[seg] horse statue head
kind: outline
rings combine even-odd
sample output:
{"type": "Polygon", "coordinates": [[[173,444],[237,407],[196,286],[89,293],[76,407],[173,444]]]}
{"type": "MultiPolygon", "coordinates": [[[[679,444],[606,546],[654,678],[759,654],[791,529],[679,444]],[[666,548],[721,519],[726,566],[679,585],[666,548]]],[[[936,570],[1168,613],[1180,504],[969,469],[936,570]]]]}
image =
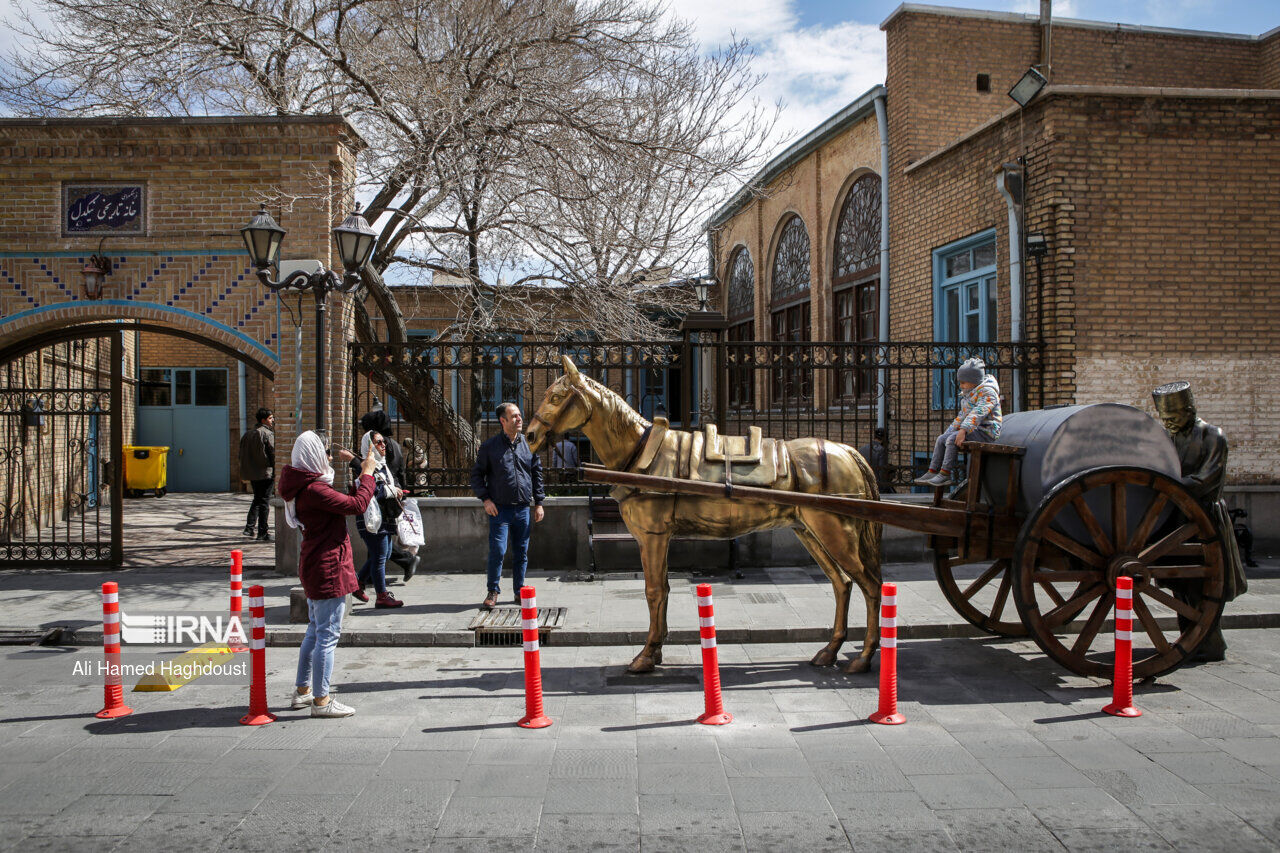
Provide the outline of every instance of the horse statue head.
{"type": "Polygon", "coordinates": [[[593,413],[592,397],[598,397],[588,388],[588,380],[579,372],[574,363],[567,355],[562,357],[565,374],[547,388],[541,404],[531,418],[531,423],[526,432],[526,438],[532,451],[537,452],[551,436],[564,433],[580,427],[590,419],[593,413]]]}

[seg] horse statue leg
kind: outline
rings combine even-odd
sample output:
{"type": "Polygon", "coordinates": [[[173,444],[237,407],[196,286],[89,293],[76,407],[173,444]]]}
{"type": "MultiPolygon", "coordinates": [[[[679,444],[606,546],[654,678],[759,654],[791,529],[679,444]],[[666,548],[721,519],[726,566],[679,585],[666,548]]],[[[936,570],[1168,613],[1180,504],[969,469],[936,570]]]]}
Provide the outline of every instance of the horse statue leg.
{"type": "Polygon", "coordinates": [[[799,517],[805,527],[796,531],[800,540],[831,581],[836,599],[836,611],[831,640],[810,662],[816,666],[832,665],[847,635],[847,620],[852,586],[855,582],[863,593],[867,608],[866,632],[861,652],[845,669],[846,674],[869,671],[872,658],[879,644],[878,612],[880,599],[880,570],[878,553],[869,553],[872,549],[862,547],[867,523],[817,510],[799,509],[799,517]]]}
{"type": "Polygon", "coordinates": [[[650,624],[645,646],[635,657],[627,669],[628,673],[637,674],[650,672],[662,662],[662,647],[667,635],[667,609],[669,597],[668,558],[668,548],[671,536],[669,532],[649,533],[632,529],[633,535],[639,544],[645,580],[645,590],[650,616],[650,624]]]}

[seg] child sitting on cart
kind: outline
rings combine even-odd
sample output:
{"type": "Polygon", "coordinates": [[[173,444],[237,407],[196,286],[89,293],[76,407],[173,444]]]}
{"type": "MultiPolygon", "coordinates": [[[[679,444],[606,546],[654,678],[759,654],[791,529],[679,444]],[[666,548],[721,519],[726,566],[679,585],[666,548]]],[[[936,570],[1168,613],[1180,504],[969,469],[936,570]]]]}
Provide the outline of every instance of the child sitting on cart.
{"type": "Polygon", "coordinates": [[[993,442],[999,435],[1002,419],[999,387],[995,375],[986,373],[984,361],[972,356],[957,369],[957,378],[960,389],[959,412],[948,428],[937,438],[928,471],[913,482],[919,485],[940,487],[954,484],[953,472],[957,461],[958,450],[970,439],[982,442],[993,442]]]}

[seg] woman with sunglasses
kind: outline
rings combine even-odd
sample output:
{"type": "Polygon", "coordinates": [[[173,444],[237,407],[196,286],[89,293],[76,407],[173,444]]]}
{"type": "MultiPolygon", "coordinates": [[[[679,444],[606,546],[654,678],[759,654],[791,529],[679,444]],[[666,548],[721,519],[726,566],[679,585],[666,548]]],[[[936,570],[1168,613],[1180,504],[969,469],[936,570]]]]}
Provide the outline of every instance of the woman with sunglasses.
{"type": "Polygon", "coordinates": [[[364,588],[372,581],[376,594],[375,608],[399,608],[405,603],[395,598],[387,588],[385,566],[392,549],[392,538],[396,529],[396,519],[401,513],[403,493],[390,470],[386,458],[386,440],[377,431],[367,431],[361,439],[361,458],[372,453],[377,465],[373,473],[375,485],[375,496],[382,511],[382,523],[377,531],[367,531],[363,515],[357,516],[357,528],[366,546],[368,556],[357,576],[361,588],[352,595],[359,601],[368,603],[369,597],[364,588]]]}

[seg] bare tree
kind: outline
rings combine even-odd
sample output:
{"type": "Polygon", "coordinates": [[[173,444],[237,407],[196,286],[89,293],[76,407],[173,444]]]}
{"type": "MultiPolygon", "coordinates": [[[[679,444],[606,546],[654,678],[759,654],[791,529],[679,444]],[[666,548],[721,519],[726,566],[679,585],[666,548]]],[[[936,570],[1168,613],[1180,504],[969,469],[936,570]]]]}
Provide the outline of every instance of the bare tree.
{"type": "MultiPolygon", "coordinates": [[[[36,0],[52,23],[18,25],[36,51],[14,52],[0,81],[0,100],[18,113],[45,115],[333,114],[343,116],[370,144],[360,155],[357,192],[371,199],[365,213],[381,234],[363,284],[391,342],[406,340],[405,322],[386,278],[441,271],[463,279],[456,322],[443,336],[468,339],[502,327],[546,330],[548,305],[570,306],[587,327],[644,340],[664,334],[652,318],[655,310],[689,308],[684,289],[647,287],[649,270],[695,273],[703,255],[701,225],[716,202],[757,164],[759,150],[775,114],[751,100],[755,83],[745,45],[735,44],[711,57],[701,54],[688,26],[658,6],[620,0],[36,0]]],[[[409,366],[379,367],[375,379],[400,401],[408,418],[439,436],[455,465],[468,458],[475,436],[428,377],[409,366]]],[[[357,333],[362,340],[376,339],[374,319],[358,299],[357,333]]]]}

